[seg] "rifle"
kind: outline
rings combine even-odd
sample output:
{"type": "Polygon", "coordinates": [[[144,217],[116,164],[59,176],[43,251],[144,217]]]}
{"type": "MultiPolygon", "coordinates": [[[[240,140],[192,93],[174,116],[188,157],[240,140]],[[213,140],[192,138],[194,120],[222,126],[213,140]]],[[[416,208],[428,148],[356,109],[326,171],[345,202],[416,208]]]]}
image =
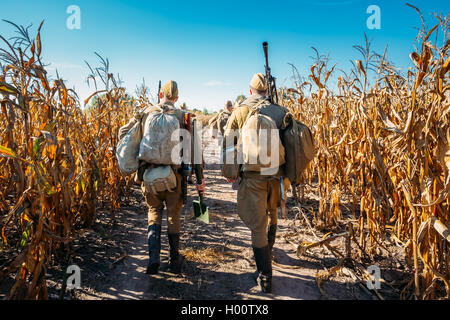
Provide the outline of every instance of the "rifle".
{"type": "Polygon", "coordinates": [[[181,182],[182,194],[183,204],[184,206],[187,202],[187,186],[188,184],[187,179],[190,174],[191,174],[192,170],[190,166],[184,163],[182,163],[179,171],[182,177],[181,182]]]}
{"type": "Polygon", "coordinates": [[[268,97],[271,103],[276,104],[278,103],[277,91],[276,86],[276,78],[274,78],[271,74],[271,70],[269,66],[268,57],[268,44],[267,42],[263,42],[263,49],[265,57],[265,78],[267,83],[268,89],[268,97]]]}
{"type": "MultiPolygon", "coordinates": [[[[190,176],[192,172],[192,166],[182,162],[181,166],[180,171],[182,177],[181,184],[182,190],[183,204],[187,204],[187,187],[188,183],[187,180],[188,176],[190,176]]],[[[184,114],[184,126],[186,130],[191,131],[191,114],[187,112],[187,113],[184,114]]]]}
{"type": "Polygon", "coordinates": [[[161,84],[161,80],[159,80],[158,94],[157,95],[158,101],[158,105],[160,102],[160,98],[161,84]]]}
{"type": "MultiPolygon", "coordinates": [[[[276,78],[271,75],[271,70],[269,66],[268,57],[268,43],[263,41],[263,49],[265,57],[265,78],[267,83],[268,91],[268,97],[269,101],[273,104],[278,104],[278,99],[276,85],[276,78]]],[[[284,186],[284,178],[282,177],[280,178],[281,190],[281,205],[280,205],[283,218],[286,218],[286,200],[284,186]]]]}

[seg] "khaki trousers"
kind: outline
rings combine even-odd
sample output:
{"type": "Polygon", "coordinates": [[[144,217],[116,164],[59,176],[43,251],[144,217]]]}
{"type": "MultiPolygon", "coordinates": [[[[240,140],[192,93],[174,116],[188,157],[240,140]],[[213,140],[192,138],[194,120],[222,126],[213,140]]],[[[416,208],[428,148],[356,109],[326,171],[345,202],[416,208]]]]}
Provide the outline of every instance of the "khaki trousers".
{"type": "Polygon", "coordinates": [[[176,234],[180,233],[181,227],[180,219],[183,203],[181,181],[182,178],[180,174],[174,170],[177,180],[177,188],[172,192],[166,191],[155,194],[151,193],[150,190],[146,190],[144,183],[142,185],[142,192],[146,199],[147,204],[149,208],[148,213],[148,225],[157,224],[162,226],[162,218],[165,204],[167,211],[167,216],[168,234],[176,234]]]}
{"type": "Polygon", "coordinates": [[[268,225],[276,225],[278,221],[278,208],[281,203],[281,188],[279,178],[255,178],[245,177],[245,174],[239,186],[237,199],[238,205],[238,213],[244,224],[251,230],[252,246],[256,248],[261,248],[268,245],[267,230],[268,225]]]}

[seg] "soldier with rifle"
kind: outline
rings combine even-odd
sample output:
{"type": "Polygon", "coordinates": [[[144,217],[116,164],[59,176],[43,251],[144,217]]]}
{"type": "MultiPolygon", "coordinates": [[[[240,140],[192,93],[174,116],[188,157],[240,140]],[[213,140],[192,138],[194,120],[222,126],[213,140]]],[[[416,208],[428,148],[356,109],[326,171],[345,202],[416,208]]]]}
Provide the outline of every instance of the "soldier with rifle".
{"type": "MultiPolygon", "coordinates": [[[[251,172],[243,164],[240,169],[240,179],[237,198],[238,212],[241,219],[251,231],[251,237],[254,256],[257,268],[257,280],[263,292],[271,292],[272,284],[272,250],[275,240],[277,227],[278,211],[281,201],[281,189],[280,180],[283,175],[283,168],[279,166],[277,172],[272,175],[263,175],[259,172],[251,172]]],[[[234,131],[239,129],[239,134],[251,111],[257,107],[260,113],[269,117],[274,121],[278,129],[282,129],[283,121],[288,109],[277,104],[277,96],[275,80],[271,74],[268,62],[267,42],[263,46],[266,62],[266,74],[258,73],[254,75],[250,82],[250,97],[243,101],[233,112],[228,121],[225,131],[223,144],[224,148],[236,142],[234,131]],[[228,141],[233,138],[234,142],[228,141]]],[[[237,182],[230,179],[226,179],[230,182],[237,182]]]]}

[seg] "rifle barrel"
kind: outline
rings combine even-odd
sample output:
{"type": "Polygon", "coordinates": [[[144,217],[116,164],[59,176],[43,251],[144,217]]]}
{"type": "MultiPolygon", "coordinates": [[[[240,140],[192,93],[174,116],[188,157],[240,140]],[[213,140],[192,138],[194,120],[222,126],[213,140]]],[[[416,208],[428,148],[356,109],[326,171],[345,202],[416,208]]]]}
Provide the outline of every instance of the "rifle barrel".
{"type": "Polygon", "coordinates": [[[161,84],[161,80],[159,80],[158,93],[158,98],[157,96],[158,101],[158,105],[160,102],[160,96],[161,84]]]}
{"type": "Polygon", "coordinates": [[[268,60],[268,44],[267,42],[263,42],[263,47],[265,58],[266,63],[265,67],[265,71],[266,75],[265,77],[267,82],[268,92],[268,97],[271,102],[273,102],[272,91],[272,78],[268,60]]]}
{"type": "Polygon", "coordinates": [[[267,42],[263,42],[263,48],[266,59],[267,59],[268,55],[268,44],[267,42]]]}

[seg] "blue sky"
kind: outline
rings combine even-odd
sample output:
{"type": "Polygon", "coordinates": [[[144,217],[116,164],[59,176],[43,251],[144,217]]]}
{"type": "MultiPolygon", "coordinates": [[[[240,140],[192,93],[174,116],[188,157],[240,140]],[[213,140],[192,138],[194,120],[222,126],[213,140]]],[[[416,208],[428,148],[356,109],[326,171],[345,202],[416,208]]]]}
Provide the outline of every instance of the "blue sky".
{"type": "MultiPolygon", "coordinates": [[[[421,22],[416,12],[404,3],[408,2],[420,8],[430,28],[435,24],[430,12],[449,14],[448,1],[413,0],[397,1],[358,0],[232,1],[151,1],[59,0],[55,1],[3,0],[0,18],[24,25],[32,23],[34,32],[41,21],[45,19],[42,35],[44,61],[51,64],[49,71],[54,74],[55,67],[70,87],[75,87],[82,100],[95,90],[88,87],[85,81],[89,72],[84,60],[95,66],[99,63],[94,51],[109,59],[113,74],[119,73],[128,91],[134,93],[136,86],[144,79],[153,94],[157,88],[158,80],[167,81],[172,79],[178,82],[181,102],[186,102],[189,108],[216,110],[223,107],[227,99],[235,99],[238,94],[248,94],[248,83],[254,73],[264,71],[264,59],[261,43],[268,40],[272,72],[278,79],[278,85],[290,86],[292,70],[288,63],[293,63],[304,77],[308,76],[313,54],[311,47],[316,47],[322,55],[330,53],[331,63],[345,70],[350,68],[350,60],[359,59],[359,53],[351,46],[364,43],[364,31],[373,41],[373,49],[382,53],[387,43],[390,60],[405,70],[411,65],[408,55],[413,49],[413,41],[421,22]],[[365,11],[369,5],[378,5],[381,10],[381,30],[368,30],[366,23],[370,15],[365,11]],[[65,10],[71,5],[77,5],[81,11],[81,30],[71,30],[66,27],[66,21],[70,15],[65,10]]],[[[0,35],[12,36],[12,27],[0,21],[0,35]]]]}

